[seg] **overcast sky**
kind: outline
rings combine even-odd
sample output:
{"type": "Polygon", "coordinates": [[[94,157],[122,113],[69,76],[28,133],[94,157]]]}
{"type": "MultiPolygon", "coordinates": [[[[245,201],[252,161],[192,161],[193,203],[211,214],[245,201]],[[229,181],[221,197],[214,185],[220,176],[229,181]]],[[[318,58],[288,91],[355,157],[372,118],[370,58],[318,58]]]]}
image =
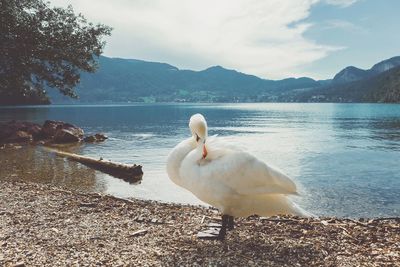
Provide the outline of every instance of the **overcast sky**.
{"type": "Polygon", "coordinates": [[[343,67],[350,65],[366,68],[381,60],[400,54],[399,14],[400,0],[216,0],[51,0],[52,5],[59,6],[72,5],[76,12],[80,12],[90,21],[103,23],[113,27],[112,36],[108,38],[104,55],[114,57],[131,58],[168,63],[182,69],[200,70],[216,65],[271,79],[306,76],[319,79],[330,78],[343,67]]]}

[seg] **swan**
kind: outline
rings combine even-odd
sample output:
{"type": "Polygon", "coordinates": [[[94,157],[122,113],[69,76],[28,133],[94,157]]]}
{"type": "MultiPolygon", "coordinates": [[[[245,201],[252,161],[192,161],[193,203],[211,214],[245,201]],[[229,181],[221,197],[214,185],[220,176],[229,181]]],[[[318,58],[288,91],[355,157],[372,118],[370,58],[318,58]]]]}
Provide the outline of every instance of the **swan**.
{"type": "Polygon", "coordinates": [[[218,209],[222,214],[222,225],[217,238],[224,239],[227,230],[234,229],[233,217],[245,217],[256,214],[262,216],[269,216],[281,214],[289,214],[301,216],[309,216],[306,212],[292,202],[287,195],[298,195],[295,183],[286,175],[246,152],[234,148],[214,136],[208,138],[208,131],[207,122],[202,114],[194,114],[189,121],[189,126],[192,136],[178,144],[169,154],[167,160],[167,172],[170,179],[176,184],[190,191],[200,200],[218,209]]]}

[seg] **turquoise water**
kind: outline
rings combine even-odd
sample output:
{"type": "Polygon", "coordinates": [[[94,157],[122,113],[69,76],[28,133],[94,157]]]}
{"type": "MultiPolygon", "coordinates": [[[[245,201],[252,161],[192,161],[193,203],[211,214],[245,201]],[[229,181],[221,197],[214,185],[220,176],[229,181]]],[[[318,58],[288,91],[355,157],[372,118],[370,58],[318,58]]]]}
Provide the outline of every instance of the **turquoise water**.
{"type": "MultiPolygon", "coordinates": [[[[34,121],[40,123],[47,119],[61,120],[73,123],[81,127],[88,133],[103,132],[111,138],[102,144],[83,145],[76,150],[81,154],[106,158],[116,161],[143,165],[144,176],[141,184],[133,185],[98,172],[90,174],[92,182],[84,186],[88,190],[105,192],[122,197],[136,197],[148,199],[196,204],[202,204],[194,196],[170,182],[165,171],[165,162],[168,152],[181,140],[188,137],[190,133],[187,126],[189,117],[196,112],[202,113],[208,121],[210,134],[216,134],[286,172],[298,185],[302,196],[293,198],[302,207],[318,215],[361,217],[390,216],[400,216],[400,105],[370,104],[264,104],[159,104],[92,106],[64,106],[0,108],[0,122],[13,119],[34,121]]],[[[45,182],[69,185],[71,177],[65,175],[62,179],[46,178],[45,182]]],[[[35,152],[45,163],[47,154],[43,152],[35,152]]],[[[3,177],[11,175],[9,170],[1,172],[3,177]]],[[[3,155],[3,159],[13,155],[3,155]]],[[[78,181],[73,186],[80,186],[78,181]]]]}

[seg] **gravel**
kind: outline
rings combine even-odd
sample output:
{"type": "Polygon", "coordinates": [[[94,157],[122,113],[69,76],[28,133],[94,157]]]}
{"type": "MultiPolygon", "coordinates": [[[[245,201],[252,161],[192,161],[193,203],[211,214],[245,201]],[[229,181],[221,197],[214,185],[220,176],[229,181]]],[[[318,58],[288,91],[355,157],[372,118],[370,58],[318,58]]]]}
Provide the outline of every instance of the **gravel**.
{"type": "Polygon", "coordinates": [[[357,219],[319,218],[305,219],[294,217],[276,217],[266,218],[255,216],[237,219],[235,229],[227,234],[225,241],[210,240],[199,240],[195,235],[210,223],[218,220],[220,216],[215,210],[196,206],[170,204],[132,199],[128,200],[119,199],[111,196],[91,193],[70,192],[58,187],[40,184],[6,181],[0,181],[0,266],[195,266],[400,266],[400,218],[357,219]]]}

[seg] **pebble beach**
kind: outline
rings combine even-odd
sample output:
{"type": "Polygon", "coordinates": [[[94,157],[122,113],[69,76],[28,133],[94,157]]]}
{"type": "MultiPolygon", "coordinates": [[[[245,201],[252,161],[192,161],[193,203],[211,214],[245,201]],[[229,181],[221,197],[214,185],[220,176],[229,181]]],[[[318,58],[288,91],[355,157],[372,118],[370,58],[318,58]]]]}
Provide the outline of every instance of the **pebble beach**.
{"type": "Polygon", "coordinates": [[[121,199],[108,195],[70,191],[50,185],[12,181],[1,181],[0,189],[0,266],[250,266],[400,266],[400,218],[384,218],[366,219],[274,217],[269,218],[254,216],[236,219],[235,229],[229,232],[224,241],[199,239],[196,234],[211,223],[219,222],[220,216],[216,210],[198,206],[171,204],[133,199],[121,199]]]}

